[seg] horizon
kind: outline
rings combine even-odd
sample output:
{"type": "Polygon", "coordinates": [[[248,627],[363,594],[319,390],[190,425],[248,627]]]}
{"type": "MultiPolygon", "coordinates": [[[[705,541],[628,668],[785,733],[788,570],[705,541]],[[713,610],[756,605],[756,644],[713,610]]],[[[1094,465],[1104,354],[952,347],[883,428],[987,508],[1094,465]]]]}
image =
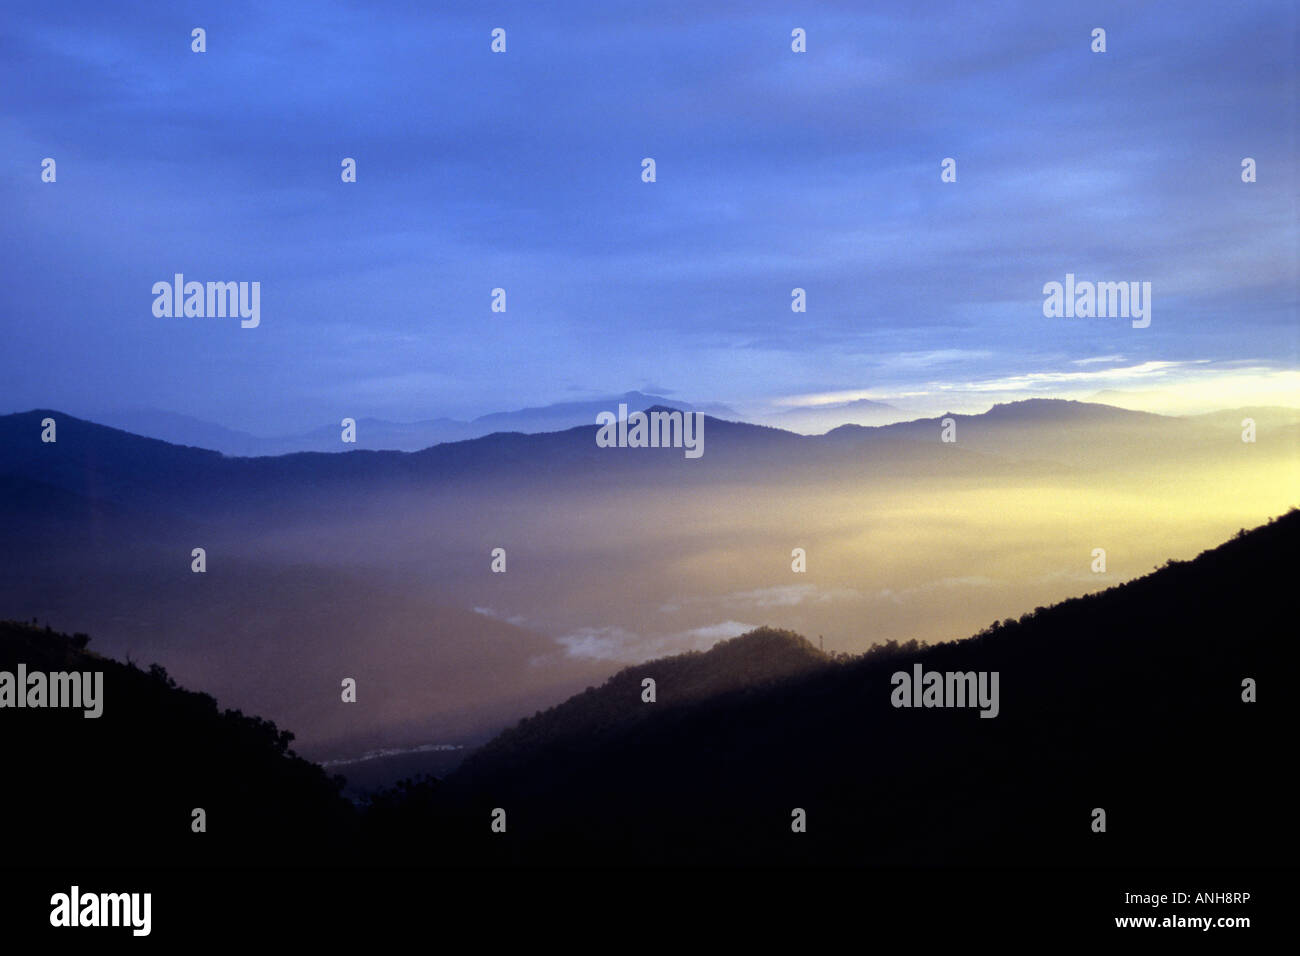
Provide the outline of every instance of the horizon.
{"type": "MultiPolygon", "coordinates": [[[[878,421],[856,422],[852,410],[837,404],[825,406],[825,411],[844,412],[844,420],[812,430],[782,420],[779,416],[751,419],[725,409],[707,410],[711,407],[679,400],[683,406],[692,407],[706,418],[732,423],[770,428],[806,437],[820,437],[831,431],[848,425],[865,429],[880,429],[895,425],[931,421],[947,416],[979,418],[999,408],[1054,403],[1094,406],[1171,418],[1195,418],[1208,415],[1267,410],[1300,412],[1300,405],[1285,403],[1270,404],[1260,403],[1227,407],[1208,407],[1194,411],[1172,412],[1095,400],[1049,396],[1035,396],[981,404],[978,411],[959,411],[951,407],[929,414],[909,414],[894,408],[878,412],[878,421]]],[[[58,414],[145,438],[217,451],[221,449],[152,434],[148,428],[139,430],[113,423],[124,415],[141,414],[162,414],[174,419],[185,419],[198,426],[213,426],[229,432],[267,441],[305,440],[314,432],[328,432],[332,435],[337,429],[330,423],[322,422],[297,434],[261,434],[230,428],[222,423],[152,408],[123,409],[108,413],[101,419],[52,407],[32,407],[0,413],[0,417],[41,413],[58,414]]],[[[592,421],[526,430],[521,428],[493,430],[466,437],[441,440],[416,448],[372,447],[363,443],[354,448],[310,449],[326,453],[345,453],[356,450],[414,452],[439,445],[475,440],[492,435],[515,434],[548,434],[587,426],[598,427],[598,422],[592,421]]],[[[472,425],[483,419],[529,412],[542,412],[568,405],[585,404],[573,402],[508,410],[499,409],[468,420],[454,420],[458,424],[472,425]]],[[[358,427],[368,423],[399,427],[415,426],[443,421],[445,416],[408,421],[357,419],[358,427]]],[[[615,406],[630,395],[639,394],[646,399],[673,400],[666,396],[627,392],[589,400],[593,404],[610,401],[615,406]]],[[[275,457],[296,451],[275,451],[251,457],[275,457]]],[[[646,405],[643,410],[658,407],[676,410],[672,405],[660,406],[646,405]]],[[[223,452],[228,457],[250,457],[223,452]]]]}

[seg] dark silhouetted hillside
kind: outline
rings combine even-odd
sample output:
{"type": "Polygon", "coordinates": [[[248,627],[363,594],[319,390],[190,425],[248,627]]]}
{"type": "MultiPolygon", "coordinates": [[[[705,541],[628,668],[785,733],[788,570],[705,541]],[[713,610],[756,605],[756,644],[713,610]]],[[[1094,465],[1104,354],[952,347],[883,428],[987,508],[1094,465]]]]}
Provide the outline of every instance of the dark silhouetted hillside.
{"type": "Polygon", "coordinates": [[[442,783],[404,786],[377,801],[370,820],[381,841],[436,845],[443,860],[473,863],[764,863],[1042,865],[1277,865],[1294,863],[1291,688],[1296,660],[1293,596],[1300,513],[1295,511],[1186,562],[1172,562],[1142,579],[995,624],[970,640],[868,656],[761,687],[663,706],[640,703],[639,676],[657,676],[659,700],[691,696],[688,663],[649,662],[509,732],[442,783]],[[891,675],[918,662],[927,670],[1000,672],[1000,716],[983,720],[976,709],[904,709],[891,706],[891,675]],[[507,833],[490,832],[492,809],[507,810],[507,833]],[[1244,678],[1258,681],[1258,703],[1242,702],[1244,678]],[[792,809],[807,812],[807,833],[791,832],[792,809]],[[1107,832],[1091,831],[1094,807],[1107,811],[1107,832]]]}
{"type": "Polygon", "coordinates": [[[830,659],[805,638],[790,631],[761,628],[740,637],[720,642],[706,652],[690,652],[624,668],[598,688],[591,687],[557,706],[523,720],[482,747],[467,760],[463,771],[470,776],[482,769],[498,773],[503,766],[521,766],[535,760],[542,747],[564,747],[569,753],[594,752],[659,712],[735,692],[757,692],[773,683],[825,667],[830,659]],[[656,696],[654,703],[643,701],[643,679],[654,679],[656,696]]]}
{"type": "Polygon", "coordinates": [[[0,670],[16,675],[19,662],[30,672],[103,672],[103,709],[100,717],[87,720],[82,710],[0,708],[3,772],[0,804],[8,859],[34,865],[117,865],[157,863],[295,863],[328,858],[355,823],[353,807],[339,796],[340,782],[288,749],[293,736],[268,721],[219,708],[212,697],[179,688],[161,668],[142,669],[85,651],[86,635],[70,636],[24,624],[0,621],[0,670]],[[207,833],[191,832],[192,810],[206,810],[207,833]]]}

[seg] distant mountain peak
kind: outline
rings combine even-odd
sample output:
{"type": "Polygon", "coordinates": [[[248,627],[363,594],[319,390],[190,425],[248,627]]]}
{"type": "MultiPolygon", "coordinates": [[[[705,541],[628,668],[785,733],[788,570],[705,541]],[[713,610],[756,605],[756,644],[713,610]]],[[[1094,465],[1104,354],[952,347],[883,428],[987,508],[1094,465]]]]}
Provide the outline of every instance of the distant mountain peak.
{"type": "Polygon", "coordinates": [[[991,422],[1039,423],[1055,421],[1112,423],[1145,421],[1152,422],[1167,418],[1154,413],[1130,409],[1102,403],[1070,399],[1035,398],[996,404],[981,416],[975,416],[991,422]]]}

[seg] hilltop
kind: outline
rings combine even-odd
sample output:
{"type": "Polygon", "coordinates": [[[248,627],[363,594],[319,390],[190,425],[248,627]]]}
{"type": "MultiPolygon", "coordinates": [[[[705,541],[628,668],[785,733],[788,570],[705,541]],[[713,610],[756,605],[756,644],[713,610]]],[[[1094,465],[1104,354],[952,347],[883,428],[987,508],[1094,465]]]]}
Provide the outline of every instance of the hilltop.
{"type": "MultiPolygon", "coordinates": [[[[809,670],[765,685],[661,707],[640,703],[638,675],[657,675],[660,700],[672,698],[678,665],[669,660],[649,662],[510,731],[443,782],[400,788],[380,800],[372,821],[385,833],[434,839],[455,858],[522,863],[748,863],[1028,865],[1277,865],[1293,860],[1296,833],[1285,783],[1292,746],[1286,693],[1296,660],[1289,594],[1300,530],[1300,512],[1295,511],[1185,562],[1172,562],[1138,580],[994,624],[968,639],[926,648],[898,647],[837,664],[808,657],[809,670]],[[972,709],[904,709],[891,706],[892,675],[919,665],[926,671],[999,672],[1000,715],[984,720],[972,709]],[[488,833],[489,812],[498,807],[510,814],[509,838],[488,833]],[[791,832],[793,809],[807,812],[808,832],[791,832]],[[1106,833],[1091,830],[1096,807],[1107,811],[1106,833]],[[1257,681],[1258,701],[1243,701],[1244,680],[1257,681]]],[[[732,644],[753,646],[755,633],[732,644]]],[[[797,635],[780,638],[799,648],[797,635]]]]}
{"type": "Polygon", "coordinates": [[[662,658],[623,669],[598,688],[588,687],[584,692],[520,722],[493,739],[467,760],[462,773],[468,776],[534,760],[545,748],[561,746],[570,751],[594,752],[660,712],[735,692],[755,692],[783,680],[823,668],[832,660],[802,636],[786,630],[760,628],[741,636],[720,642],[705,652],[698,651],[662,658]],[[655,680],[656,701],[644,702],[643,679],[655,680]]]}

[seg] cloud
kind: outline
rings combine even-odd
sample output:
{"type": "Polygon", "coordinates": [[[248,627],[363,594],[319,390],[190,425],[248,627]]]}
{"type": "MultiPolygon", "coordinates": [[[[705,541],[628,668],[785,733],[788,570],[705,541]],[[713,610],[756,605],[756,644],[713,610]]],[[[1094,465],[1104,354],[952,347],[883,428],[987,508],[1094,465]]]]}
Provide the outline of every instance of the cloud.
{"type": "Polygon", "coordinates": [[[591,627],[587,626],[556,639],[558,644],[565,648],[569,656],[602,660],[626,660],[630,662],[644,658],[632,650],[643,643],[639,635],[618,626],[591,627]]]}
{"type": "Polygon", "coordinates": [[[778,607],[792,607],[807,603],[820,604],[842,599],[858,597],[858,592],[852,589],[842,588],[825,588],[812,584],[800,584],[798,585],[783,585],[731,593],[722,600],[728,604],[759,609],[778,607]]]}
{"type": "MultiPolygon", "coordinates": [[[[897,407],[888,417],[900,421],[946,412],[975,413],[986,411],[994,404],[1036,397],[1049,397],[1106,402],[1112,397],[1125,407],[1165,414],[1191,414],[1252,405],[1300,406],[1300,370],[1267,359],[1216,361],[1205,359],[1151,360],[1105,368],[1090,367],[1124,360],[1120,355],[1071,360],[1062,368],[1046,371],[1028,371],[982,378],[935,380],[905,391],[878,390],[832,393],[838,396],[868,397],[897,407]]],[[[800,399],[788,396],[780,400],[783,405],[817,406],[831,393],[817,393],[800,399]]]]}
{"type": "Polygon", "coordinates": [[[187,28],[142,2],[17,6],[5,24],[0,131],[13,167],[0,180],[0,310],[13,317],[0,358],[0,407],[158,406],[257,433],[293,433],[337,415],[409,420],[554,402],[572,382],[595,394],[621,394],[634,382],[666,395],[665,378],[703,402],[815,405],[858,399],[925,404],[938,392],[1024,395],[1085,384],[1061,373],[1091,370],[1121,351],[1129,368],[1169,363],[1240,361],[1262,356],[1295,368],[1296,192],[1293,139],[1294,67],[1290,4],[1192,2],[1177,15],[1135,4],[1113,12],[1115,36],[1141,36],[1142,56],[1091,56],[1072,9],[1023,0],[985,9],[954,2],[920,15],[911,3],[809,10],[809,54],[791,54],[783,6],[669,2],[667,10],[576,0],[562,22],[536,4],[504,0],[511,52],[488,54],[483,24],[469,8],[378,2],[380,17],[340,0],[311,6],[230,3],[212,14],[208,54],[190,53],[187,28]],[[1063,274],[1154,282],[1153,326],[1120,339],[1113,324],[1045,322],[1040,288],[1063,274]],[[256,331],[152,317],[149,286],[180,271],[197,279],[260,280],[264,320],[256,331]],[[1260,161],[1259,183],[1242,185],[1223,144],[1243,143],[1260,161]],[[43,186],[21,158],[55,154],[59,182],[43,186]],[[509,313],[490,314],[488,290],[507,288],[509,313]],[[659,182],[640,182],[640,159],[654,152],[659,182]],[[959,181],[940,183],[938,161],[955,155],[959,181]],[[358,160],[358,182],[339,182],[341,157],[358,160]],[[808,290],[808,313],[789,312],[792,287],[808,290]],[[1101,130],[1140,130],[1128,145],[1101,130]]]}
{"type": "Polygon", "coordinates": [[[985,576],[974,575],[968,576],[942,578],[912,587],[900,589],[884,588],[875,593],[875,597],[899,603],[928,594],[938,589],[985,588],[995,586],[1000,582],[985,576]]]}
{"type": "Polygon", "coordinates": [[[693,651],[707,650],[719,641],[735,637],[755,629],[758,625],[731,620],[673,633],[649,636],[642,636],[620,626],[584,627],[556,639],[571,657],[638,663],[646,660],[693,651]]]}
{"type": "Polygon", "coordinates": [[[491,608],[475,606],[472,611],[481,615],[508,623],[518,627],[523,627],[526,623],[526,618],[522,615],[507,615],[491,608]]]}

